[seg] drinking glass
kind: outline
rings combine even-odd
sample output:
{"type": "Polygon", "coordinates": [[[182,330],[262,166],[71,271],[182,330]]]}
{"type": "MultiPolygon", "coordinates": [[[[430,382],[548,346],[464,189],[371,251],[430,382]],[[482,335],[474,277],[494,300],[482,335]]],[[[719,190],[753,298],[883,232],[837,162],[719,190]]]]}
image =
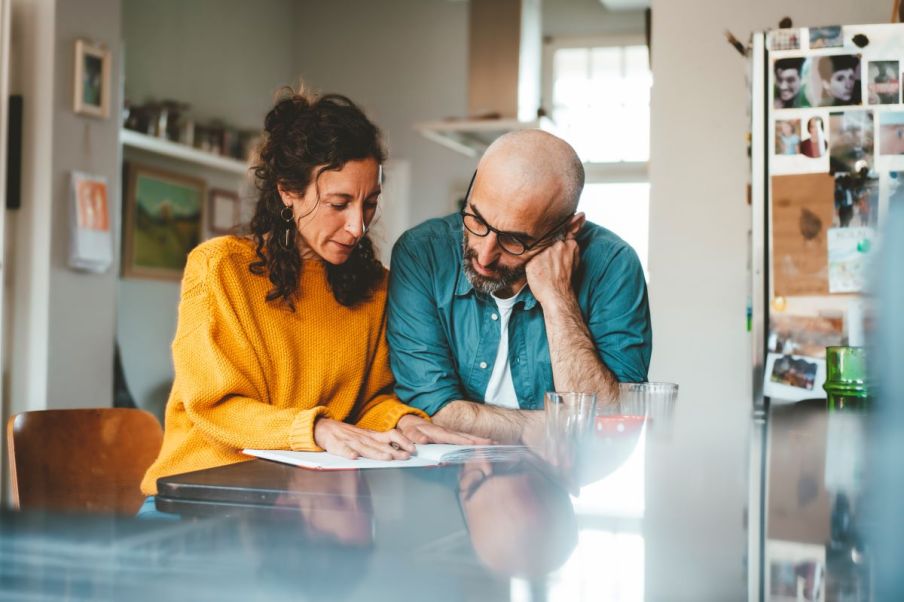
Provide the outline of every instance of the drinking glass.
{"type": "Polygon", "coordinates": [[[677,399],[679,387],[676,383],[656,382],[646,382],[642,383],[620,383],[618,403],[622,415],[639,416],[659,421],[670,420],[677,399]]]}
{"type": "Polygon", "coordinates": [[[546,450],[548,459],[555,465],[561,467],[572,467],[576,462],[580,450],[592,428],[596,398],[596,393],[578,392],[547,392],[544,400],[546,435],[546,450]]]}

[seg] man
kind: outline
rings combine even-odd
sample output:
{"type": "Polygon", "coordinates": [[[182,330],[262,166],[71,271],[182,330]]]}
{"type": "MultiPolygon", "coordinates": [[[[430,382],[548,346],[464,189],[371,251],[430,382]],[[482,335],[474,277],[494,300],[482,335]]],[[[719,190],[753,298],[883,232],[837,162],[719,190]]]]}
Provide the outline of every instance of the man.
{"type": "Polygon", "coordinates": [[[794,108],[809,107],[810,105],[806,97],[802,92],[802,81],[801,74],[804,58],[783,58],[775,61],[774,67],[775,81],[774,108],[778,109],[785,108],[794,108]]]}
{"type": "Polygon", "coordinates": [[[644,274],[633,249],[610,231],[586,222],[583,214],[575,213],[584,182],[583,166],[573,149],[561,139],[536,129],[506,134],[489,147],[480,162],[461,213],[425,222],[402,235],[393,251],[390,276],[388,337],[397,393],[402,400],[429,413],[437,424],[504,442],[519,442],[526,426],[537,423],[546,390],[595,391],[604,402],[616,397],[618,381],[645,382],[651,353],[651,330],[644,274]]]}

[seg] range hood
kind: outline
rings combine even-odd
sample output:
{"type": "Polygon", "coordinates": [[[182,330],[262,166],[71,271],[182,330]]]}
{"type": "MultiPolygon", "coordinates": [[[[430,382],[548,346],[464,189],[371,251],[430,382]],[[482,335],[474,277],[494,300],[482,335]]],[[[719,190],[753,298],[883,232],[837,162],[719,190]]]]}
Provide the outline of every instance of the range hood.
{"type": "Polygon", "coordinates": [[[472,157],[479,157],[489,144],[504,133],[520,129],[551,129],[553,123],[541,113],[541,69],[542,51],[541,0],[469,0],[469,67],[468,86],[469,100],[467,116],[460,116],[416,125],[416,129],[425,137],[451,149],[472,157]]]}

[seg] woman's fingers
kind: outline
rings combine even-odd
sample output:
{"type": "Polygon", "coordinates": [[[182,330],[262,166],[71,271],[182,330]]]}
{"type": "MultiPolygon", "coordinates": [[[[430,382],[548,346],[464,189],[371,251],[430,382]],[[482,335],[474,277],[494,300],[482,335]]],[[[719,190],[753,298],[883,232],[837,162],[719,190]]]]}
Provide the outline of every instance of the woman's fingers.
{"type": "Polygon", "coordinates": [[[410,453],[406,450],[402,448],[402,443],[413,448],[413,444],[398,433],[394,436],[391,431],[382,433],[361,429],[360,428],[358,434],[358,439],[363,447],[358,448],[365,457],[381,460],[405,460],[410,457],[410,453]],[[395,442],[397,447],[392,447],[395,442]]]}
{"type": "Polygon", "coordinates": [[[354,445],[356,450],[360,453],[361,457],[376,460],[386,461],[392,459],[391,450],[388,446],[381,448],[376,446],[365,440],[361,439],[356,441],[354,445]]]}
{"type": "Polygon", "coordinates": [[[373,459],[385,461],[392,460],[402,460],[410,458],[410,454],[402,450],[397,450],[389,445],[389,443],[369,438],[362,438],[359,442],[358,448],[362,456],[373,459]]]}
{"type": "Polygon", "coordinates": [[[400,431],[397,429],[392,429],[384,433],[379,433],[381,439],[385,440],[389,444],[395,443],[401,449],[410,453],[414,453],[416,450],[415,443],[407,437],[400,431]]]}
{"type": "Polygon", "coordinates": [[[350,459],[356,459],[359,457],[359,453],[350,445],[344,442],[339,441],[334,446],[330,446],[327,450],[328,452],[350,459]]]}

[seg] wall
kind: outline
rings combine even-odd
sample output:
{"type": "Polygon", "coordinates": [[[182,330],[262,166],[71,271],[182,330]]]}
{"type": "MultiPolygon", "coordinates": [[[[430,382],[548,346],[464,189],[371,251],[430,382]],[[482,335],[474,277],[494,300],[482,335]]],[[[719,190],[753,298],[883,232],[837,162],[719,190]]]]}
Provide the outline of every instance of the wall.
{"type": "Polygon", "coordinates": [[[308,83],[324,91],[342,92],[363,105],[384,131],[392,158],[410,160],[411,170],[409,223],[413,225],[426,219],[450,212],[456,191],[465,191],[476,162],[428,141],[415,131],[413,124],[450,117],[463,117],[467,111],[467,3],[417,0],[393,0],[382,2],[355,0],[338,0],[327,3],[310,1],[299,4],[298,35],[294,38],[298,71],[308,83]]]}
{"type": "MultiPolygon", "coordinates": [[[[119,175],[117,107],[120,101],[115,75],[119,68],[119,3],[115,0],[84,0],[78,6],[46,0],[13,3],[14,16],[12,90],[25,96],[21,210],[9,212],[7,282],[12,291],[5,317],[10,327],[5,368],[10,413],[26,410],[110,405],[112,397],[112,339],[114,335],[114,270],[100,276],[74,272],[65,267],[68,247],[68,215],[69,173],[76,168],[108,178],[110,199],[117,199],[119,175]],[[113,83],[111,101],[115,111],[107,121],[74,115],[72,111],[74,41],[79,36],[107,44],[113,50],[113,83]]],[[[111,203],[111,225],[119,222],[116,202],[111,203]]]]}
{"type": "MultiPolygon", "coordinates": [[[[744,137],[748,129],[745,60],[725,42],[723,32],[726,28],[745,41],[751,32],[774,27],[783,16],[790,16],[798,26],[883,22],[888,21],[892,4],[884,0],[802,0],[792,3],[774,0],[753,3],[746,0],[653,0],[653,72],[651,170],[650,292],[654,331],[654,350],[651,378],[681,383],[680,416],[676,437],[685,438],[687,452],[648,477],[649,496],[662,489],[680,493],[672,502],[673,513],[650,517],[665,540],[656,555],[648,558],[648,570],[669,573],[668,555],[683,553],[681,542],[697,537],[700,532],[730,532],[743,516],[694,514],[694,500],[705,495],[720,495],[719,483],[746,478],[746,457],[743,446],[719,438],[736,430],[721,425],[748,419],[752,400],[750,338],[744,329],[748,278],[746,271],[750,210],[745,201],[745,187],[749,176],[744,137]],[[717,473],[703,474],[694,470],[695,460],[715,448],[739,450],[736,455],[722,455],[717,473]],[[679,525],[678,516],[693,517],[679,525]]],[[[725,543],[740,551],[736,556],[722,554],[723,545],[701,553],[714,556],[706,566],[718,566],[741,575],[743,541],[725,543]]],[[[692,584],[706,583],[706,576],[682,574],[659,580],[674,584],[673,599],[693,599],[692,584]]],[[[707,592],[707,599],[736,599],[739,592],[707,592]]]]}
{"type": "Polygon", "coordinates": [[[292,40],[297,34],[295,19],[295,2],[291,0],[263,0],[254,3],[241,0],[156,0],[149,2],[138,0],[122,0],[122,27],[126,48],[125,94],[132,102],[142,103],[149,99],[174,99],[191,104],[194,115],[199,119],[220,118],[239,127],[258,129],[272,101],[273,93],[279,86],[293,83],[295,72],[292,40]]]}
{"type": "Polygon", "coordinates": [[[4,397],[8,413],[41,408],[46,404],[48,302],[49,298],[50,234],[47,228],[38,228],[37,224],[51,224],[51,182],[40,169],[52,161],[52,146],[54,45],[41,42],[53,38],[55,3],[51,0],[36,2],[17,0],[12,5],[13,16],[11,82],[11,93],[22,94],[24,99],[23,122],[21,209],[7,212],[6,227],[6,255],[4,315],[5,328],[4,379],[4,397]]]}
{"type": "Polygon", "coordinates": [[[121,97],[117,76],[121,69],[119,1],[111,0],[81,0],[77,3],[59,1],[56,9],[53,168],[51,173],[53,205],[49,312],[48,407],[91,407],[112,405],[112,384],[113,349],[110,343],[115,331],[117,263],[105,274],[89,274],[67,268],[69,215],[66,210],[70,192],[70,172],[77,170],[106,177],[114,245],[118,244],[120,209],[117,201],[120,197],[119,112],[121,97]],[[74,43],[81,36],[106,45],[111,51],[111,115],[106,120],[76,115],[72,111],[74,43]]]}
{"type": "MultiPolygon", "coordinates": [[[[180,286],[179,281],[119,277],[115,291],[116,315],[116,339],[120,346],[122,366],[129,390],[138,405],[162,417],[163,409],[172,384],[173,372],[170,348],[176,325],[180,286]]],[[[128,165],[139,164],[204,180],[208,187],[230,190],[239,189],[242,181],[240,176],[163,157],[134,149],[124,149],[124,159],[128,165]]],[[[126,179],[122,186],[129,185],[126,179]]]]}
{"type": "Polygon", "coordinates": [[[645,29],[644,11],[611,11],[602,7],[599,0],[543,0],[543,32],[545,36],[590,37],[606,34],[610,35],[643,33],[645,29]]]}
{"type": "MultiPolygon", "coordinates": [[[[240,128],[259,129],[276,91],[283,85],[293,85],[297,79],[293,38],[297,35],[295,5],[292,0],[268,0],[250,3],[239,0],[157,0],[153,2],[122,0],[122,29],[125,42],[125,97],[138,104],[151,100],[174,99],[191,104],[191,114],[198,122],[217,117],[240,128]]],[[[138,405],[160,414],[173,378],[170,345],[175,331],[180,282],[120,278],[115,293],[117,310],[116,337],[120,344],[125,377],[130,390],[138,405]]],[[[241,177],[128,149],[124,160],[203,178],[209,186],[238,190],[241,177]]]]}

